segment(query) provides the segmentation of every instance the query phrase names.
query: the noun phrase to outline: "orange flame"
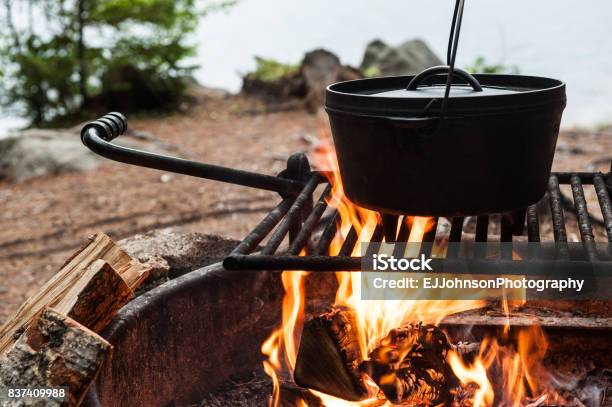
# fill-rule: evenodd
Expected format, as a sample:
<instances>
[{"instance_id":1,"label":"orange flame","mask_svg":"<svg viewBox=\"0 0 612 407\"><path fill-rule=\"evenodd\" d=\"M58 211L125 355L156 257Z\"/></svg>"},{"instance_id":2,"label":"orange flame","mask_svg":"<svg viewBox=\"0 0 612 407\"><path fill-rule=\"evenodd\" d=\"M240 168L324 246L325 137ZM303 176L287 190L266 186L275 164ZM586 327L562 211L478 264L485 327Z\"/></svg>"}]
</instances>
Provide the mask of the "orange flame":
<instances>
[{"instance_id":1,"label":"orange flame","mask_svg":"<svg viewBox=\"0 0 612 407\"><path fill-rule=\"evenodd\" d=\"M463 384L475 383L478 387L472 399L473 407L480 407L492 405L494 400L494 393L488 378L486 368L483 363L483 359L479 357L475 360L473 364L469 366L465 364L456 352L453 351L448 354L448 360L456 376L460 379Z\"/></svg>"},{"instance_id":2,"label":"orange flame","mask_svg":"<svg viewBox=\"0 0 612 407\"><path fill-rule=\"evenodd\" d=\"M283 272L281 277L285 293L282 304L282 323L280 327L274 331L263 344L261 350L268 358L264 363L264 371L272 378L273 384L273 406L277 406L279 401L280 391L279 381L277 373L282 370L283 362L287 364L290 369L293 370L297 356L297 348L296 344L299 343L296 336L301 330L301 326L303 321L305 293L304 286L304 280L308 273L300 271L295 272Z\"/></svg>"},{"instance_id":3,"label":"orange flame","mask_svg":"<svg viewBox=\"0 0 612 407\"><path fill-rule=\"evenodd\" d=\"M473 406L491 406L496 405L519 406L526 394L539 395L543 391L546 373L541 364L547 343L540 327L519 331L516 347L501 346L495 338L483 340L479 353L473 362L467 365L456 352L449 352L448 361L454 373L463 384L475 384L478 388L472 398ZM438 324L445 316L458 312L485 306L483 301L453 300L439 300L365 301L360 298L360 273L350 272L337 272L338 287L335 299L335 305L347 307L355 311L357 317L360 349L364 359L392 329L414 321ZM295 365L303 317L305 299L304 282L308 272L283 272L282 280L285 291L283 302L282 323L263 344L262 351L268 358L264 363L265 372L272 377L274 388L272 406L277 406L279 402L279 384L278 373L287 368L292 372ZM357 242L350 255L357 256L361 255L361 243L369 243L374 230L380 221L378 213L354 205L345 196L335 156L328 133L324 132L320 137L321 143L314 157L315 166L327 173L333 191L327 203L339 212L340 222L337 233L330 245L329 255L337 256L349 232L353 228L358 237ZM359 402L349 402L312 390L329 407L392 406L389 402L374 396L370 399ZM430 218L418 217L405 217L405 222L411 223L409 242L419 243L435 223ZM506 316L510 313L508 301L502 303ZM503 335L508 336L510 332L509 317ZM433 255L445 256L445 246Z\"/></svg>"},{"instance_id":4,"label":"orange flame","mask_svg":"<svg viewBox=\"0 0 612 407\"><path fill-rule=\"evenodd\" d=\"M449 362L454 372L463 384L475 383L478 387L473 399L474 406L491 406L495 405L514 406L521 406L525 397L545 395L548 400L560 400L559 396L551 387L552 378L549 373L544 367L543 360L547 350L548 342L540 326L520 327L514 341L502 346L496 338L487 338L481 344L480 351L474 362L468 366L454 352L449 355Z\"/></svg>"}]
</instances>

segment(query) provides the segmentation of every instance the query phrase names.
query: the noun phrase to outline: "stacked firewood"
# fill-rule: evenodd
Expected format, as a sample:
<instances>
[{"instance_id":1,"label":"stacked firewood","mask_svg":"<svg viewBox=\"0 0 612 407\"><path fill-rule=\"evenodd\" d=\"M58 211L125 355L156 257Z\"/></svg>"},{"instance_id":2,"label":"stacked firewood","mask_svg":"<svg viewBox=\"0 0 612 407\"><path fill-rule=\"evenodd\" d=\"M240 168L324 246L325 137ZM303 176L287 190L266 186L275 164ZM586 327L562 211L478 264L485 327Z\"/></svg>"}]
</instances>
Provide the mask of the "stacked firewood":
<instances>
[{"instance_id":1,"label":"stacked firewood","mask_svg":"<svg viewBox=\"0 0 612 407\"><path fill-rule=\"evenodd\" d=\"M103 363L111 354L113 346L99 335L119 309L134 297L135 290L144 282L150 271L149 267L133 259L107 236L103 234L96 234L68 260L60 271L35 294L24 303L13 317L0 328L0 391L6 394L6 388L67 387L68 401L62 405L76 406L80 404ZM47 405L61 405L50 398ZM21 402L16 399L15 406Z\"/></svg>"}]
</instances>

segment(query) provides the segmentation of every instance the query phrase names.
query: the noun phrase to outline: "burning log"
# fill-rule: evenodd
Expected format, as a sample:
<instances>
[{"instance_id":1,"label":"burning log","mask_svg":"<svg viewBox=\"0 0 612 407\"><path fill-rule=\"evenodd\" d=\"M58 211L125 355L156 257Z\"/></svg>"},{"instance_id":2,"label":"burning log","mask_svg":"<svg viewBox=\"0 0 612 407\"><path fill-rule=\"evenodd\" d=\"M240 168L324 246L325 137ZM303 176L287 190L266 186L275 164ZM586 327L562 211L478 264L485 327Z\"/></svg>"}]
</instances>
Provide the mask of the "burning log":
<instances>
[{"instance_id":1,"label":"burning log","mask_svg":"<svg viewBox=\"0 0 612 407\"><path fill-rule=\"evenodd\" d=\"M452 398L450 392L456 379L446 360L447 352L453 348L444 333L439 328L432 325L410 324L403 327L391 330L389 334L380 341L380 345L370 353L369 360L361 364L360 368L370 376L379 387L387 399L394 403L406 403L417 402L435 405L441 403L446 403Z\"/></svg>"},{"instance_id":2,"label":"burning log","mask_svg":"<svg viewBox=\"0 0 612 407\"><path fill-rule=\"evenodd\" d=\"M325 407L321 399L306 389L298 386L295 383L284 381L279 382L279 398L277 407L292 407L305 405L309 407ZM270 405L274 405L271 402Z\"/></svg>"},{"instance_id":3,"label":"burning log","mask_svg":"<svg viewBox=\"0 0 612 407\"><path fill-rule=\"evenodd\" d=\"M354 312L337 308L306 323L303 330L294 373L294 380L299 386L316 390L350 401L358 401L364 398L367 392L362 380L362 374L358 367L362 361Z\"/></svg>"},{"instance_id":4,"label":"burning log","mask_svg":"<svg viewBox=\"0 0 612 407\"><path fill-rule=\"evenodd\" d=\"M306 323L303 330L294 373L295 382L301 387L313 389L349 401L357 401L365 399L369 395L364 380L366 375L374 381L387 400L396 403L406 403L417 402L431 404L448 403L452 398L451 389L460 384L447 362L447 353L452 350L465 357L478 352L480 345L476 343L465 343L451 344L442 330L433 325L411 324L392 330L369 355L368 360L363 360L359 344L355 313L341 308L336 308Z\"/></svg>"},{"instance_id":5,"label":"burning log","mask_svg":"<svg viewBox=\"0 0 612 407\"><path fill-rule=\"evenodd\" d=\"M63 315L53 309L47 308L32 322L30 327L15 343L7 353L0 361L0 387L23 387L42 386L55 387L64 386L68 387L68 406L74 406L79 405L98 372L105 358L111 353L112 346L98 335L70 318ZM50 405L57 405L49 400Z\"/></svg>"}]
</instances>

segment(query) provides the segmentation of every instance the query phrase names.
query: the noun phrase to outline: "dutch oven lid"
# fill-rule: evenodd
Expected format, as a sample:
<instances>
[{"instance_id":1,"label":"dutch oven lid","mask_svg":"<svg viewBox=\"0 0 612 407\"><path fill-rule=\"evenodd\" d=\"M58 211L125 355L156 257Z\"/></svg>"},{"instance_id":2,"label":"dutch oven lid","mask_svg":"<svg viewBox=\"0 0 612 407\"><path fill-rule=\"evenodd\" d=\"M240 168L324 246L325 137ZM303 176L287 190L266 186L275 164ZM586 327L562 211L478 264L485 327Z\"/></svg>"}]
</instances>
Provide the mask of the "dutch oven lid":
<instances>
[{"instance_id":1,"label":"dutch oven lid","mask_svg":"<svg viewBox=\"0 0 612 407\"><path fill-rule=\"evenodd\" d=\"M444 97L447 74L440 74L444 67L433 67L415 76L405 76L370 78L337 83L329 86L326 93L326 107L328 111L359 115L366 115L390 117L410 117L421 116L425 113L429 116L439 114ZM482 115L496 113L534 110L552 104L564 107L566 100L564 83L559 80L541 77L514 75L482 74L471 75L455 67L455 74L449 95L448 104L445 116Z\"/></svg>"}]
</instances>

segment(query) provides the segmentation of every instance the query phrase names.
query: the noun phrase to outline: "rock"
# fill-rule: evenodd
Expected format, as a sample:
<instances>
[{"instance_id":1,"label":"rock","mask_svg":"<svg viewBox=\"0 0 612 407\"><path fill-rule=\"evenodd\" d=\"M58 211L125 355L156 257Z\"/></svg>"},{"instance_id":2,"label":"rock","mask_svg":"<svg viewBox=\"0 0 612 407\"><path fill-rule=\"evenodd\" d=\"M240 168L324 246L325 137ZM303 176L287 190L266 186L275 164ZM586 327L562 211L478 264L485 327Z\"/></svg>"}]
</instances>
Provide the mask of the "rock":
<instances>
[{"instance_id":1,"label":"rock","mask_svg":"<svg viewBox=\"0 0 612 407\"><path fill-rule=\"evenodd\" d=\"M360 78L362 75L359 71L351 67L342 65L339 58L333 53L323 49L319 49L306 53L300 68L300 71L305 83L307 91L305 98L305 106L309 112L314 113L319 109L324 106L325 96L325 91L327 86L336 82Z\"/></svg>"},{"instance_id":2,"label":"rock","mask_svg":"<svg viewBox=\"0 0 612 407\"><path fill-rule=\"evenodd\" d=\"M424 41L417 39L407 41L396 47L392 47L378 39L368 44L366 48L360 68L363 72L373 73L377 75L385 76L398 75L414 75L429 67L443 64L440 58L434 54Z\"/></svg>"},{"instance_id":3,"label":"rock","mask_svg":"<svg viewBox=\"0 0 612 407\"><path fill-rule=\"evenodd\" d=\"M173 178L171 174L170 174L165 173L160 176L160 181L163 183L169 183L172 179Z\"/></svg>"},{"instance_id":4,"label":"rock","mask_svg":"<svg viewBox=\"0 0 612 407\"><path fill-rule=\"evenodd\" d=\"M185 93L187 97L200 101L206 100L210 99L215 100L225 99L231 95L231 93L224 89L206 86L200 84L192 78L187 84L187 88Z\"/></svg>"},{"instance_id":5,"label":"rock","mask_svg":"<svg viewBox=\"0 0 612 407\"><path fill-rule=\"evenodd\" d=\"M217 236L191 232L187 232L171 228L167 228L152 231L121 240L117 243L132 256L142 262L149 263L153 268L149 276L150 281L163 280L176 277L194 270L223 260L239 242L234 240L226 239Z\"/></svg>"},{"instance_id":6,"label":"rock","mask_svg":"<svg viewBox=\"0 0 612 407\"><path fill-rule=\"evenodd\" d=\"M262 99L266 105L265 111L279 111L305 107L310 113L315 113L324 106L325 90L326 86L336 82L357 79L363 77L362 73L357 69L346 65L342 65L338 57L331 52L324 49L316 49L306 53L303 60L298 69L292 70L278 78L271 80L266 80L259 77L254 73L249 73L243 77L242 93Z\"/></svg>"},{"instance_id":7,"label":"rock","mask_svg":"<svg viewBox=\"0 0 612 407\"><path fill-rule=\"evenodd\" d=\"M375 39L368 44L365 51L360 67L364 72L368 70L374 69L378 69L379 62L384 54L389 53L392 49L390 46L381 40Z\"/></svg>"},{"instance_id":8,"label":"rock","mask_svg":"<svg viewBox=\"0 0 612 407\"><path fill-rule=\"evenodd\" d=\"M78 135L64 130L29 129L0 140L0 179L17 182L44 175L54 175L70 171L89 170L95 168L101 160L83 146Z\"/></svg>"},{"instance_id":9,"label":"rock","mask_svg":"<svg viewBox=\"0 0 612 407\"><path fill-rule=\"evenodd\" d=\"M68 172L75 171L92 170L103 162L110 163L92 152L82 144L79 134L82 124L69 129L30 129L19 132L5 138L0 138L0 180L12 182L21 182L38 176L57 175ZM180 157L183 155L176 146L162 141L147 133L129 130L128 135L116 139L114 143L126 147L140 149L160 154L169 154Z\"/></svg>"}]
</instances>

